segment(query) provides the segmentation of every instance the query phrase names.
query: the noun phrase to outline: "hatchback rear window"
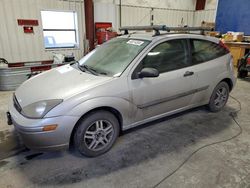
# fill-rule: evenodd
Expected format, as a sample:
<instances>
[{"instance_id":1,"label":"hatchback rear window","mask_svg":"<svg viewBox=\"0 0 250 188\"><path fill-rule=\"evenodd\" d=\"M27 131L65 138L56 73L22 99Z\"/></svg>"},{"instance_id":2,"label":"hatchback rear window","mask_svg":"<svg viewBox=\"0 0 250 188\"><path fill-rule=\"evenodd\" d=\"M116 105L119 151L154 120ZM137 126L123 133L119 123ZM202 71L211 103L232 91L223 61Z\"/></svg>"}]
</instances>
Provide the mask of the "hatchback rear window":
<instances>
[{"instance_id":1,"label":"hatchback rear window","mask_svg":"<svg viewBox=\"0 0 250 188\"><path fill-rule=\"evenodd\" d=\"M220 45L210 41L194 39L192 40L191 41L191 46L192 60L192 64L197 64L215 59L224 55L228 53L225 49L220 46Z\"/></svg>"}]
</instances>

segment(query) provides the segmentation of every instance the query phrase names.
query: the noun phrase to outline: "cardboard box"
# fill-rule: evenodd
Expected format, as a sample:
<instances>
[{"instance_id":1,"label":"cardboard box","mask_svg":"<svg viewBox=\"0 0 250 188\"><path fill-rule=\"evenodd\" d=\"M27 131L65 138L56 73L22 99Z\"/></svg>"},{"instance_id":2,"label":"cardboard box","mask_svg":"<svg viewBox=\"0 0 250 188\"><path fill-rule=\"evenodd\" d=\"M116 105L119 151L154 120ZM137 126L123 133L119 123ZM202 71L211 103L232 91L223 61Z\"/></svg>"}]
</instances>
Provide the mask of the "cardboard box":
<instances>
[{"instance_id":1,"label":"cardboard box","mask_svg":"<svg viewBox=\"0 0 250 188\"><path fill-rule=\"evenodd\" d=\"M234 40L234 38L232 34L226 34L224 38L224 41L227 42L233 42Z\"/></svg>"},{"instance_id":2,"label":"cardboard box","mask_svg":"<svg viewBox=\"0 0 250 188\"><path fill-rule=\"evenodd\" d=\"M238 42L242 42L244 37L244 35L242 34L238 34L240 35L236 35L236 41Z\"/></svg>"}]
</instances>

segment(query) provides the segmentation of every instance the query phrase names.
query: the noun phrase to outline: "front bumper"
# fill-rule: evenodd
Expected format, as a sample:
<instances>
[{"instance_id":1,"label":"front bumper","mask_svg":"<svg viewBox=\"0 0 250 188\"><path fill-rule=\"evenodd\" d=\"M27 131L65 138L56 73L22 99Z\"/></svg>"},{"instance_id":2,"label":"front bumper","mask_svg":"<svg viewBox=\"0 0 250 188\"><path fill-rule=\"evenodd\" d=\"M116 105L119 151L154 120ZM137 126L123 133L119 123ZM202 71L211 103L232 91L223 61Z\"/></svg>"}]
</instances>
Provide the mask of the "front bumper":
<instances>
[{"instance_id":1,"label":"front bumper","mask_svg":"<svg viewBox=\"0 0 250 188\"><path fill-rule=\"evenodd\" d=\"M25 117L18 112L15 108L12 101L10 101L9 106L9 112L11 116L11 119L25 146L31 149L40 150L52 150L61 149L69 146L70 138L73 129L75 125L79 118L74 116L60 116L48 118L38 119L30 119ZM47 125L52 125L57 124L58 125L56 129L52 131L43 131L43 127Z\"/></svg>"}]
</instances>

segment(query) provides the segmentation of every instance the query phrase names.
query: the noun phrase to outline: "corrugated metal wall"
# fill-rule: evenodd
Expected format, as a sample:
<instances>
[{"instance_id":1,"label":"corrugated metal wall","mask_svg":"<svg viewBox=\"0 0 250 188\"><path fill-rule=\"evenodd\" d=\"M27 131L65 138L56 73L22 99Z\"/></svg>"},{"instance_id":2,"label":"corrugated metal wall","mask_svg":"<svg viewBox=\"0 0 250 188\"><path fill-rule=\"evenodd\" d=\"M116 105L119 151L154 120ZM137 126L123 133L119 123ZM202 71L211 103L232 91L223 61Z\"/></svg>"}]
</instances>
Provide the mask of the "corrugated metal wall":
<instances>
[{"instance_id":1,"label":"corrugated metal wall","mask_svg":"<svg viewBox=\"0 0 250 188\"><path fill-rule=\"evenodd\" d=\"M164 24L171 27L176 26L181 26L181 24L186 25L192 26L193 22L193 11L184 10L180 10L162 9L154 9L154 24Z\"/></svg>"},{"instance_id":2,"label":"corrugated metal wall","mask_svg":"<svg viewBox=\"0 0 250 188\"><path fill-rule=\"evenodd\" d=\"M200 26L202 21L211 22L215 22L216 12L216 10L214 9L209 9L211 10L207 10L195 11L194 14L194 21L193 26Z\"/></svg>"},{"instance_id":3,"label":"corrugated metal wall","mask_svg":"<svg viewBox=\"0 0 250 188\"><path fill-rule=\"evenodd\" d=\"M116 14L116 5L113 3L94 3L94 21L97 22L112 22L113 27L116 28L117 24L117 19L115 18L118 18Z\"/></svg>"},{"instance_id":4,"label":"corrugated metal wall","mask_svg":"<svg viewBox=\"0 0 250 188\"><path fill-rule=\"evenodd\" d=\"M122 6L121 17L122 17L121 24L123 26L131 26L150 25L150 13L151 9L149 8L138 7L128 6Z\"/></svg>"},{"instance_id":5,"label":"corrugated metal wall","mask_svg":"<svg viewBox=\"0 0 250 188\"><path fill-rule=\"evenodd\" d=\"M189 10L194 10L195 8L196 0L122 0L122 5L138 6L149 7L159 8L170 9ZM93 0L96 2L112 2L112 0ZM113 0L113 2L119 3L119 0ZM212 0L207 0L210 1ZM209 2L208 4L210 4Z\"/></svg>"},{"instance_id":6,"label":"corrugated metal wall","mask_svg":"<svg viewBox=\"0 0 250 188\"><path fill-rule=\"evenodd\" d=\"M132 6L123 5L122 8L122 26L141 25L149 25L150 23L150 15L153 14L154 16L154 24L164 24L168 26L181 26L181 24L191 26L201 26L201 21L214 22L216 14L215 16L216 11L215 9L211 10L194 11L190 10L183 10L171 9L161 8L163 9L156 8L150 9L152 8L146 8L142 7Z\"/></svg>"},{"instance_id":7,"label":"corrugated metal wall","mask_svg":"<svg viewBox=\"0 0 250 188\"><path fill-rule=\"evenodd\" d=\"M70 0L72 1L52 0L0 0L0 57L4 58L11 63L16 62L25 62L34 61L49 60L53 59L53 53L58 53L69 54L74 53L77 59L78 59L83 55L84 47L83 43L85 30L84 28L85 24L84 13L84 5L82 1L78 1ZM68 10L77 12L78 21L79 37L80 46L78 49L68 50L45 50L43 40L43 35L41 18L40 11L43 10ZM22 26L18 26L17 19L37 19L39 22L39 26L34 26L34 34L24 34Z\"/></svg>"}]
</instances>

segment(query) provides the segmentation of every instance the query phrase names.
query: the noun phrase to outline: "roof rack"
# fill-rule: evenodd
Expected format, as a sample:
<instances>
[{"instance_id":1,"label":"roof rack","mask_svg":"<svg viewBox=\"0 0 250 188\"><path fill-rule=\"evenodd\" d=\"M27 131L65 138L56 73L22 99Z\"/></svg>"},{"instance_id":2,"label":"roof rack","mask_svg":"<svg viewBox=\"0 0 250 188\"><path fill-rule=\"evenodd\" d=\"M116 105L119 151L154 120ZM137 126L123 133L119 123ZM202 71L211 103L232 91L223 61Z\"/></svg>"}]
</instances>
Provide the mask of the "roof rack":
<instances>
[{"instance_id":1,"label":"roof rack","mask_svg":"<svg viewBox=\"0 0 250 188\"><path fill-rule=\"evenodd\" d=\"M155 31L155 35L160 35L160 32L158 31L168 31L169 33L168 27L165 26L167 25L154 25L150 26L130 26L122 27L118 30L123 31L124 31L124 35L126 35L130 33L127 31L132 30L136 31L141 30L153 30Z\"/></svg>"},{"instance_id":2,"label":"roof rack","mask_svg":"<svg viewBox=\"0 0 250 188\"><path fill-rule=\"evenodd\" d=\"M187 26L183 27L169 27L170 32L171 31L184 32L196 31L200 31L203 36L206 30L207 31L213 31L214 29L210 27L190 27Z\"/></svg>"},{"instance_id":3,"label":"roof rack","mask_svg":"<svg viewBox=\"0 0 250 188\"><path fill-rule=\"evenodd\" d=\"M190 27L186 26L182 27L168 27L165 25L153 25L151 26L130 26L122 27L118 30L123 31L124 31L124 35L125 35L129 34L128 30L132 31L147 30L154 30L155 32L155 36L161 35L160 31L164 31L171 32L169 31L183 32L196 31L200 31L203 36L204 34L204 32L207 31L213 31L213 28L207 27Z\"/></svg>"}]
</instances>

